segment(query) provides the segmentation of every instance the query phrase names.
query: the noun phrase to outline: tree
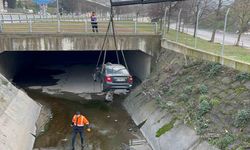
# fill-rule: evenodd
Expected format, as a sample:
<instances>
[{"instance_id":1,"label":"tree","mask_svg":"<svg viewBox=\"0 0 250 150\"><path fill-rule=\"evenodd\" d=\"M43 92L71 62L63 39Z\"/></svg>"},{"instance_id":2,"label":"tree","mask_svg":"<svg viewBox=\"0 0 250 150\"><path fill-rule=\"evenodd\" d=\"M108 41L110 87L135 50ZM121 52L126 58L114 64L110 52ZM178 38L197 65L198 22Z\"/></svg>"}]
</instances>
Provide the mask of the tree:
<instances>
[{"instance_id":1,"label":"tree","mask_svg":"<svg viewBox=\"0 0 250 150\"><path fill-rule=\"evenodd\" d=\"M220 22L220 20L224 18L224 17L221 12L223 11L221 10L225 10L222 8L226 8L224 7L230 4L230 0L218 0L217 4L216 2L216 7L214 8L215 12L215 17L211 17L214 19L210 21L212 22L211 26L213 26L213 30L210 42L214 42L215 37L217 29L218 29L218 22Z\"/></svg>"},{"instance_id":2,"label":"tree","mask_svg":"<svg viewBox=\"0 0 250 150\"><path fill-rule=\"evenodd\" d=\"M210 42L214 42L215 36L217 29L217 23L216 23L220 17L221 13L221 9L223 5L223 0L218 0L218 3L217 8L215 14L216 12L215 17L215 19L213 23L213 30Z\"/></svg>"},{"instance_id":3,"label":"tree","mask_svg":"<svg viewBox=\"0 0 250 150\"><path fill-rule=\"evenodd\" d=\"M241 37L243 33L248 31L250 27L249 22L250 24L250 1L248 0L235 0L235 2L233 4L233 13L235 17L237 20L235 22L237 26L238 30L238 36L236 45L239 46Z\"/></svg>"},{"instance_id":4,"label":"tree","mask_svg":"<svg viewBox=\"0 0 250 150\"><path fill-rule=\"evenodd\" d=\"M178 6L179 3L182 3L180 2L162 2L164 3L153 4L148 7L148 14L151 19L155 19L159 21L160 21L160 29L162 29L162 24L165 13L165 9L167 8L168 21L168 25L167 32L169 32L170 27L170 23L172 12L174 7Z\"/></svg>"},{"instance_id":5,"label":"tree","mask_svg":"<svg viewBox=\"0 0 250 150\"><path fill-rule=\"evenodd\" d=\"M197 25L197 20L198 18L202 18L202 16L205 16L210 13L211 9L211 6L213 6L214 1L208 0L193 0L193 4L194 6L192 7L196 8L193 10L195 10L194 15L195 13L194 28L194 32L193 37L196 37L197 29L198 28Z\"/></svg>"},{"instance_id":6,"label":"tree","mask_svg":"<svg viewBox=\"0 0 250 150\"><path fill-rule=\"evenodd\" d=\"M149 17L152 19L158 20L160 23L160 29L162 29L162 19L163 19L166 7L167 7L170 5L166 2L162 3L160 3L149 5L148 12Z\"/></svg>"}]
</instances>

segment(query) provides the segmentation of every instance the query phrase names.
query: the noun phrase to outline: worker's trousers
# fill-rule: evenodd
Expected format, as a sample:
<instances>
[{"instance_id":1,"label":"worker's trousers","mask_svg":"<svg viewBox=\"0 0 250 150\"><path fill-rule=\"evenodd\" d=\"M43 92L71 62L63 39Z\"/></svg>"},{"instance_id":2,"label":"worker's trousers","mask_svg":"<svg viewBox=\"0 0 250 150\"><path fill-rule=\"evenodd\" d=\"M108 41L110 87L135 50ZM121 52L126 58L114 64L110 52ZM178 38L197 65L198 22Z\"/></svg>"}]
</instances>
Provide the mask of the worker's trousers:
<instances>
[{"instance_id":1,"label":"worker's trousers","mask_svg":"<svg viewBox=\"0 0 250 150\"><path fill-rule=\"evenodd\" d=\"M81 145L83 145L83 141L84 131L84 127L79 127L75 126L73 127L72 140L72 147L74 150L75 140L78 133L80 134L81 141Z\"/></svg>"}]
</instances>

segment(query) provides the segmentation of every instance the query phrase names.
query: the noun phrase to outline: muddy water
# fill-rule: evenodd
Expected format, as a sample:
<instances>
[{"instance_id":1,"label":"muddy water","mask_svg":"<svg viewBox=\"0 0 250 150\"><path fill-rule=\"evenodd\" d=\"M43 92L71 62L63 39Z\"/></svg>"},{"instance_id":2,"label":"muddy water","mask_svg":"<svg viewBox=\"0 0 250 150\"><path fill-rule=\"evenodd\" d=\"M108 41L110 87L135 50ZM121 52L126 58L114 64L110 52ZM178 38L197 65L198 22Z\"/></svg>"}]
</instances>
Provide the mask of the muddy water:
<instances>
[{"instance_id":1,"label":"muddy water","mask_svg":"<svg viewBox=\"0 0 250 150\"><path fill-rule=\"evenodd\" d=\"M43 69L39 68L29 68L29 70L21 72L15 79L16 84L20 87L26 90L27 94L36 101L47 107L51 110L53 117L47 125L44 132L37 137L35 142L34 149L53 150L71 150L71 143L72 129L70 126L72 117L76 111L81 111L89 120L91 124L92 130L91 132L85 132L85 142L86 146L84 150L118 150L123 149L128 145L130 140L137 139L142 139L142 136L139 130L135 125L130 117L124 109L122 103L124 96L116 96L112 104L108 104L103 101L103 98L92 96L92 100L86 100L78 94L70 92L62 92L57 94L52 94L44 93L42 87L48 87L56 85L66 79L56 79L52 76L65 73L65 70L53 70ZM81 79L84 76L78 77L83 74L76 75L79 73L69 72L71 78ZM78 134L76 144L76 150L80 150L80 138ZM31 89L32 86L38 86L38 89ZM83 86L82 82L78 83L76 82L75 84ZM65 87L68 87L67 82L63 82ZM87 72L84 69L83 72Z\"/></svg>"},{"instance_id":2,"label":"muddy water","mask_svg":"<svg viewBox=\"0 0 250 150\"><path fill-rule=\"evenodd\" d=\"M70 125L72 117L77 110L81 111L89 120L91 124L92 130L90 133L85 131L85 137L86 149L107 150L114 150L121 149L122 146L129 144L129 140L136 139L140 134L137 128L134 124L130 117L123 108L121 104L123 97L116 97L115 101L111 105L99 100L97 101L94 100L82 102L81 103L59 98L54 97L32 90L28 90L27 92L29 96L40 103L49 107L52 111L53 117L47 127L46 131L37 138L35 144L34 148L50 148L63 149L67 150L71 148L71 137L72 129ZM76 144L76 147L79 147L80 143L80 137L78 136ZM131 131L129 130L134 129Z\"/></svg>"}]
</instances>

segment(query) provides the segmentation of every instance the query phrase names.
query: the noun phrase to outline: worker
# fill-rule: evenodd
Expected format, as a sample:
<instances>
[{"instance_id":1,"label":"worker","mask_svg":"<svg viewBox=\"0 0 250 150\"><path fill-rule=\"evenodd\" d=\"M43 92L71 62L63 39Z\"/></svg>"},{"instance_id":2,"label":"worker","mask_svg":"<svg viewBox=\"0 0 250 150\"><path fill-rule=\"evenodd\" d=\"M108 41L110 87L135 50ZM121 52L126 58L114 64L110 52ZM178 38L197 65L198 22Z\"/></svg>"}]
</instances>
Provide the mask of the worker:
<instances>
[{"instance_id":1,"label":"worker","mask_svg":"<svg viewBox=\"0 0 250 150\"><path fill-rule=\"evenodd\" d=\"M87 131L90 132L91 130L90 128L88 119L84 116L78 111L77 111L75 115L74 115L72 119L72 123L71 125L73 128L72 143L72 150L75 150L74 145L75 145L75 141L77 133L81 134L80 135L81 141L81 147L84 148L83 140L84 128L85 124L87 127Z\"/></svg>"},{"instance_id":2,"label":"worker","mask_svg":"<svg viewBox=\"0 0 250 150\"><path fill-rule=\"evenodd\" d=\"M91 18L92 31L94 32L98 32L98 26L96 14L95 12L92 12L91 16L90 20Z\"/></svg>"}]
</instances>

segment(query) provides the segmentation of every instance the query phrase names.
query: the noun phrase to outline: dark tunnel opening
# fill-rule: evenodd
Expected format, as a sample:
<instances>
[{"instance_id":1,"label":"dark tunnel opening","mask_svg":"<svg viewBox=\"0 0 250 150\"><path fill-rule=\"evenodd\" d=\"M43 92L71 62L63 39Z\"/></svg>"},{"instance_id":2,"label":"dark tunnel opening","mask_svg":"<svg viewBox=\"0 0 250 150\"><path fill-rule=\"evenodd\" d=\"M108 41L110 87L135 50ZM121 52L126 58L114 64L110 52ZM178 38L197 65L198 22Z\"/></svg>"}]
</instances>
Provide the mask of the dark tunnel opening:
<instances>
[{"instance_id":1,"label":"dark tunnel opening","mask_svg":"<svg viewBox=\"0 0 250 150\"><path fill-rule=\"evenodd\" d=\"M91 74L94 72L100 53L100 51L8 51L0 54L0 70L3 75L7 78L12 81L18 86L26 85L33 86L47 86L55 84L59 79L52 78L51 75L59 75L65 73L65 68L76 65L89 66L82 72L86 72L86 76L90 79ZM130 51L124 51L125 58L127 62L130 74L140 81L144 80L150 73L151 61L151 56L141 51L137 50ZM116 51L107 51L106 60L105 62L118 63L117 58ZM120 63L123 65L125 65L121 52L118 52ZM103 61L103 53L99 64L101 65ZM56 68L49 69L54 66L61 66ZM86 77L83 73L82 78Z\"/></svg>"}]
</instances>

